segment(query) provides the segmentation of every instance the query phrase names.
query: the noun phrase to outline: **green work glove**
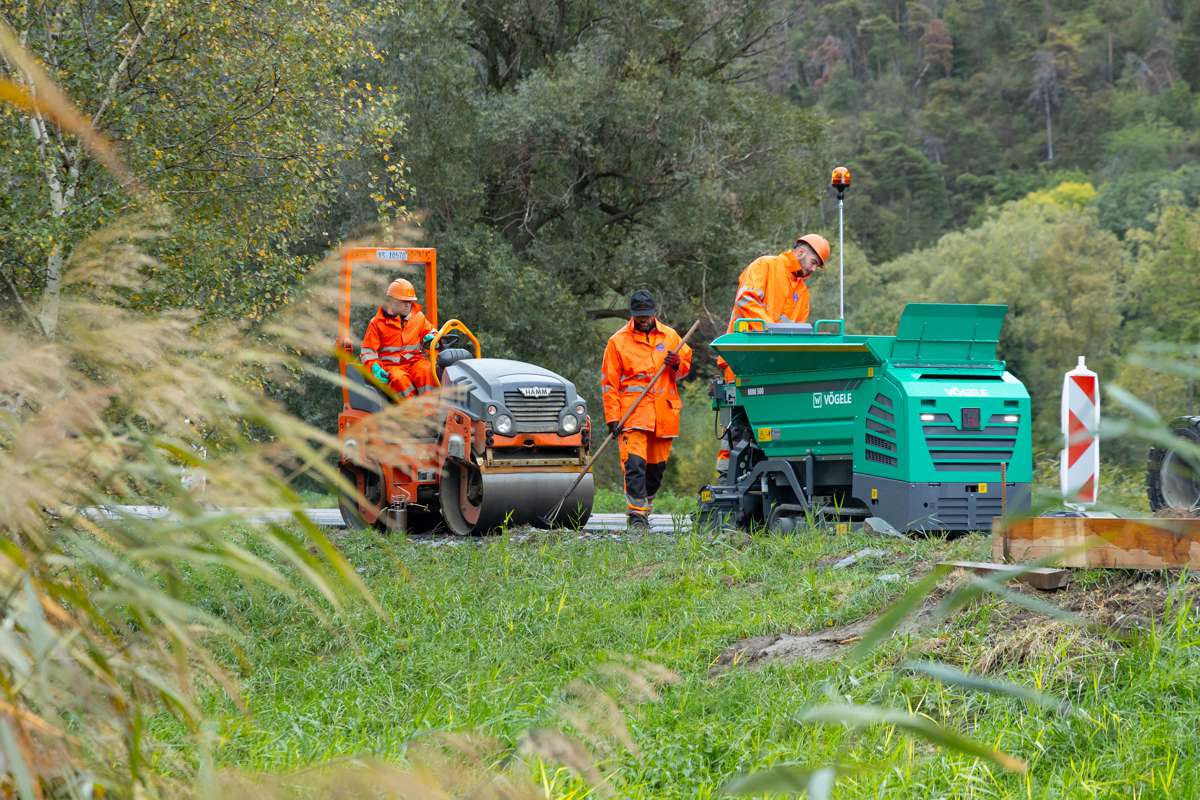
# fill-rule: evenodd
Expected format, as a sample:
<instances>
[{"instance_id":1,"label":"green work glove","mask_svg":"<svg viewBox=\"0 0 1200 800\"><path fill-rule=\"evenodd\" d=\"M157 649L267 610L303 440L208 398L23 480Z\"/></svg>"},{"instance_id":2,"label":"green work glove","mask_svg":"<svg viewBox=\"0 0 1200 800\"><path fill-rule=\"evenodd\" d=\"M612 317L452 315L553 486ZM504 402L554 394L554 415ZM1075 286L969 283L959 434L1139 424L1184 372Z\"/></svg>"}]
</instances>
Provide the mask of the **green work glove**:
<instances>
[{"instance_id":1,"label":"green work glove","mask_svg":"<svg viewBox=\"0 0 1200 800\"><path fill-rule=\"evenodd\" d=\"M435 333L431 332L425 335L422 340L422 349L428 349L431 345L436 335Z\"/></svg>"},{"instance_id":2,"label":"green work glove","mask_svg":"<svg viewBox=\"0 0 1200 800\"><path fill-rule=\"evenodd\" d=\"M374 363L371 368L372 375L380 382L386 384L390 383L390 378L386 370L378 363Z\"/></svg>"}]
</instances>

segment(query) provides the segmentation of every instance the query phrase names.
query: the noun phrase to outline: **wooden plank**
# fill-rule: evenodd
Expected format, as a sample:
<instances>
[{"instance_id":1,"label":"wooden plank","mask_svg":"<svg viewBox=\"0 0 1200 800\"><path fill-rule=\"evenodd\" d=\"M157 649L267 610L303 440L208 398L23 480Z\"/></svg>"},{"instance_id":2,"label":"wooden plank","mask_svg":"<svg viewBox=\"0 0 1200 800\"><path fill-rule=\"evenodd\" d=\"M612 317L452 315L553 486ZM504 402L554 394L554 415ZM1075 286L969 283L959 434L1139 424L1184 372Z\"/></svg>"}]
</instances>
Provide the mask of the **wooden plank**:
<instances>
[{"instance_id":1,"label":"wooden plank","mask_svg":"<svg viewBox=\"0 0 1200 800\"><path fill-rule=\"evenodd\" d=\"M970 570L978 574L1012 573L1015 579L1042 591L1050 591L1065 587L1070 581L1071 573L1068 569L1041 567L1023 571L1020 566L990 562L958 561L944 561L940 565Z\"/></svg>"},{"instance_id":2,"label":"wooden plank","mask_svg":"<svg viewBox=\"0 0 1200 800\"><path fill-rule=\"evenodd\" d=\"M999 517L993 521L993 556L994 560L1029 561L1050 557L1055 564L1065 567L1100 567L1133 569L1200 568L1200 519L1169 519L1149 518L1127 519L1091 517L1040 517L1013 521L1007 524Z\"/></svg>"}]
</instances>

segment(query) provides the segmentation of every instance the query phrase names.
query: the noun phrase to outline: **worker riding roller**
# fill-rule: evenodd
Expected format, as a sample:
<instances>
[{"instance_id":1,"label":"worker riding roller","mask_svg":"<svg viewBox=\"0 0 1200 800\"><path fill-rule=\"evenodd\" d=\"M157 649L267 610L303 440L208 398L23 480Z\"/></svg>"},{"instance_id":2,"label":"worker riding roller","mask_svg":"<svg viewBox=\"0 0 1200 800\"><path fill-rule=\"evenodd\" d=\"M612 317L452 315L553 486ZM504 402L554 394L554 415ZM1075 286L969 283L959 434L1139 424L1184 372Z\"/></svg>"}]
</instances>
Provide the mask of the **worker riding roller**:
<instances>
[{"instance_id":1,"label":"worker riding roller","mask_svg":"<svg viewBox=\"0 0 1200 800\"><path fill-rule=\"evenodd\" d=\"M808 323L810 304L807 282L818 269L823 269L830 256L831 248L828 240L818 234L810 233L796 239L792 248L773 256L763 256L756 259L745 268L739 277L738 287L726 333L733 333L738 319L758 319L770 324L783 322ZM722 475L728 467L730 451L722 448L718 453L716 469ZM718 358L718 366L723 369L726 382L733 382L736 377L723 359Z\"/></svg>"},{"instance_id":2,"label":"worker riding roller","mask_svg":"<svg viewBox=\"0 0 1200 800\"><path fill-rule=\"evenodd\" d=\"M690 371L693 354L677 332L657 319L657 305L649 291L637 290L630 299L630 321L609 338L603 357L601 386L605 418L611 433L617 438L627 501L629 528L647 530L654 498L662 483L673 440L679 435L681 404L676 382ZM641 391L665 363L666 368L622 427L619 422L637 399Z\"/></svg>"},{"instance_id":3,"label":"worker riding roller","mask_svg":"<svg viewBox=\"0 0 1200 800\"><path fill-rule=\"evenodd\" d=\"M400 277L390 283L382 305L370 322L363 337L360 359L378 381L387 385L400 397L407 398L430 391L435 383L425 350L434 331L433 327L424 315L411 282Z\"/></svg>"}]
</instances>

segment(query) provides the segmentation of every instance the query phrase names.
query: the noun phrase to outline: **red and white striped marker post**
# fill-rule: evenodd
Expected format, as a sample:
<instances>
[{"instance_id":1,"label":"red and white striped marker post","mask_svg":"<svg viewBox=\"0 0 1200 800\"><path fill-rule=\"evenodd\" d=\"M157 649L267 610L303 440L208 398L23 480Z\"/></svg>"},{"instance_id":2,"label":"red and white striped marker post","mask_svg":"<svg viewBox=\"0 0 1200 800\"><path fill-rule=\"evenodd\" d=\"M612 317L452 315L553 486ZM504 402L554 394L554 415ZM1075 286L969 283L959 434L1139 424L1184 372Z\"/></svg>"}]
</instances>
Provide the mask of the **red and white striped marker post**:
<instances>
[{"instance_id":1,"label":"red and white striped marker post","mask_svg":"<svg viewBox=\"0 0 1200 800\"><path fill-rule=\"evenodd\" d=\"M1066 504L1076 508L1095 504L1098 498L1100 455L1099 429L1100 419L1100 399L1098 375L1085 367L1085 356L1079 356L1077 367L1065 374L1062 396L1061 422L1064 439L1060 470L1062 495Z\"/></svg>"}]
</instances>

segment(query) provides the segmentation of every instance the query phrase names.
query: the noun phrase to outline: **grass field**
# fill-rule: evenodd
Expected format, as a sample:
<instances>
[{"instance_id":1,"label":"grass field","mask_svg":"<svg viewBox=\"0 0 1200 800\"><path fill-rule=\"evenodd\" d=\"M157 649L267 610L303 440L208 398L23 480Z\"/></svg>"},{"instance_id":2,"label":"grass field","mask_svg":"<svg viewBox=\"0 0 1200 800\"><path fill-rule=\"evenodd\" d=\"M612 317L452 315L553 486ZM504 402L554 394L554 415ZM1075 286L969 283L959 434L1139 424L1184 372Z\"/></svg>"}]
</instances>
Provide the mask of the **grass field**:
<instances>
[{"instance_id":1,"label":"grass field","mask_svg":"<svg viewBox=\"0 0 1200 800\"><path fill-rule=\"evenodd\" d=\"M872 616L939 559L985 557L985 538L897 540L823 533L707 539L697 535L586 539L539 534L522 542L506 537L436 547L359 531L337 539L388 611L387 621L359 611L333 627L323 627L298 603L269 593L246 594L226 575L193 580L200 603L249 631L240 662L225 654L243 681L250 717L242 717L228 701L211 701L222 730L221 764L276 772L339 756L369 753L403 761L408 743L447 731L478 731L513 743L530 727L564 725L556 711L569 681L599 681L599 666L622 654L652 660L680 676L658 700L629 709L630 731L640 755L614 751L603 763L620 797L716 798L723 783L742 772L777 763L864 762L872 769L838 781L836 797L1200 797L1200 762L1194 754L1200 716L1200 649L1189 581L1157 574L1082 573L1073 589L1050 599L1135 634L1122 642L992 600L977 602L946 625L895 639L864 664L849 669L835 660L776 662L711 671L725 649L747 637L828 630ZM1029 773L1022 777L966 756L939 751L879 724L861 731L794 722L803 709L832 699L918 711L1028 761ZM955 689L895 669L904 651L1048 691L1070 701L1077 714L1026 707L1013 699ZM589 797L565 769L539 775L546 797ZM885 551L845 569L829 569L834 560L868 546ZM175 732L164 722L159 737L170 742Z\"/></svg>"}]
</instances>

